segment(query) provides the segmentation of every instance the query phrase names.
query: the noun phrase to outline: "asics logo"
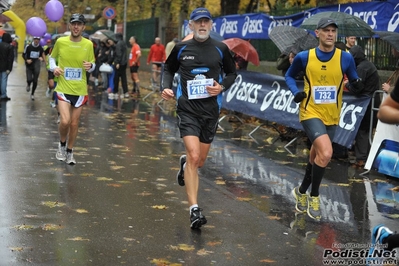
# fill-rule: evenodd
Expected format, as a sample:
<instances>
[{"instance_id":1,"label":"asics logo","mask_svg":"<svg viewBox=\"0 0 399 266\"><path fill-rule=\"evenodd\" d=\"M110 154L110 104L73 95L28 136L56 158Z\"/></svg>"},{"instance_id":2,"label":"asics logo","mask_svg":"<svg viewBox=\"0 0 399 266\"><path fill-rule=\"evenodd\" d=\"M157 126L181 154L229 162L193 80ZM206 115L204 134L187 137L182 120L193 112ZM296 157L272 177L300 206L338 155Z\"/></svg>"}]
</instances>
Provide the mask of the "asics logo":
<instances>
[{"instance_id":1,"label":"asics logo","mask_svg":"<svg viewBox=\"0 0 399 266\"><path fill-rule=\"evenodd\" d=\"M194 60L194 56L185 56L181 59L186 60Z\"/></svg>"}]
</instances>

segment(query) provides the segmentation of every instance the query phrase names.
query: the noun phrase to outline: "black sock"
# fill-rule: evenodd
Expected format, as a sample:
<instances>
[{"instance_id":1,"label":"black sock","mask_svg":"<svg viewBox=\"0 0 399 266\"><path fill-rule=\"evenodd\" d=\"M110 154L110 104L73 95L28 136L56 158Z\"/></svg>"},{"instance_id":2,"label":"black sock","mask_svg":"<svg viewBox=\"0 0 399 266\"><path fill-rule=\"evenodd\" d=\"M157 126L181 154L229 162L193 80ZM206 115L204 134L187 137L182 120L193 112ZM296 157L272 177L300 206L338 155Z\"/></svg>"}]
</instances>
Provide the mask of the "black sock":
<instances>
[{"instance_id":1,"label":"black sock","mask_svg":"<svg viewBox=\"0 0 399 266\"><path fill-rule=\"evenodd\" d=\"M310 185L312 180L311 181L312 167L313 166L309 161L306 167L305 172L305 174L302 183L299 188L299 192L302 194L305 194Z\"/></svg>"},{"instance_id":2,"label":"black sock","mask_svg":"<svg viewBox=\"0 0 399 266\"><path fill-rule=\"evenodd\" d=\"M61 146L66 146L66 141L63 141L65 142L60 141Z\"/></svg>"},{"instance_id":3,"label":"black sock","mask_svg":"<svg viewBox=\"0 0 399 266\"><path fill-rule=\"evenodd\" d=\"M399 234L393 234L383 239L382 244L386 244L389 246L385 249L391 251L396 248L399 247Z\"/></svg>"},{"instance_id":4,"label":"black sock","mask_svg":"<svg viewBox=\"0 0 399 266\"><path fill-rule=\"evenodd\" d=\"M66 151L68 153L72 153L72 149L67 148Z\"/></svg>"},{"instance_id":5,"label":"black sock","mask_svg":"<svg viewBox=\"0 0 399 266\"><path fill-rule=\"evenodd\" d=\"M319 188L323 177L325 172L325 167L320 167L315 163L313 164L312 175L312 184L310 196L316 197L314 196L319 196Z\"/></svg>"}]
</instances>

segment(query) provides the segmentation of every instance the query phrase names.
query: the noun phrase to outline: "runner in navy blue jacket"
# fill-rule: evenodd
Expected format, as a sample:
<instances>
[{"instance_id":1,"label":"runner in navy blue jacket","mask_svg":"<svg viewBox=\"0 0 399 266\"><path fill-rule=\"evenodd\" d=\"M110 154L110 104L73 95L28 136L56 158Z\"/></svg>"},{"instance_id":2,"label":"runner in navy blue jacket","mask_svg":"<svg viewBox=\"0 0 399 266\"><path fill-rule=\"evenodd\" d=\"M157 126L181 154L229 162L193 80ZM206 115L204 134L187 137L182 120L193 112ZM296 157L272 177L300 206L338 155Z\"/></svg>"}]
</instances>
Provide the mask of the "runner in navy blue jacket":
<instances>
[{"instance_id":1,"label":"runner in navy blue jacket","mask_svg":"<svg viewBox=\"0 0 399 266\"><path fill-rule=\"evenodd\" d=\"M171 88L175 72L179 72L180 78L176 94L178 126L186 149L186 155L180 156L180 169L177 175L177 180L180 186L186 185L186 190L190 207L190 225L191 229L197 229L208 222L198 206L197 199L199 184L198 169L204 165L212 142L216 133L222 100L222 92L227 90L234 82L236 76L235 63L231 53L225 44L214 40L209 37L212 26L212 18L207 8L197 8L191 13L189 24L194 33L193 39L176 44L166 62L164 72L162 98L166 100L173 98L175 94Z\"/></svg>"}]
</instances>

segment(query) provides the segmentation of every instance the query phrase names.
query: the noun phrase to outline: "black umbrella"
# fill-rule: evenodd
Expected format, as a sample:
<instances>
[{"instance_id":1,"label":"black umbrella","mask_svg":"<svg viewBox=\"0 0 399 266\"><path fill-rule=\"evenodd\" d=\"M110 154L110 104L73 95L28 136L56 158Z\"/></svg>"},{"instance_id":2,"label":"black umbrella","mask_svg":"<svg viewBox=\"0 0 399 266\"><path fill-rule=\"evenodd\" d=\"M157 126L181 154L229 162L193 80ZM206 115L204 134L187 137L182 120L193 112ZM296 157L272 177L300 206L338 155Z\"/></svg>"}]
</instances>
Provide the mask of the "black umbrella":
<instances>
[{"instance_id":1,"label":"black umbrella","mask_svg":"<svg viewBox=\"0 0 399 266\"><path fill-rule=\"evenodd\" d=\"M98 30L94 35L100 36L98 38L102 41L104 41L105 38L103 37L104 35L107 39L110 39L114 41L115 42L116 42L116 38L115 33L109 30L105 30L106 29L102 30ZM103 36L101 36L102 34Z\"/></svg>"},{"instance_id":2,"label":"black umbrella","mask_svg":"<svg viewBox=\"0 0 399 266\"><path fill-rule=\"evenodd\" d=\"M392 47L399 51L399 33L387 31L376 31L375 33L383 40L390 44Z\"/></svg>"},{"instance_id":3,"label":"black umbrella","mask_svg":"<svg viewBox=\"0 0 399 266\"><path fill-rule=\"evenodd\" d=\"M300 27L305 29L312 30L316 30L318 22L322 18L329 18L334 19L338 26L338 36L350 36L363 37L370 36L374 35L372 28L364 21L358 17L347 13L341 12L327 11L329 12L323 12L313 15L305 20Z\"/></svg>"},{"instance_id":4,"label":"black umbrella","mask_svg":"<svg viewBox=\"0 0 399 266\"><path fill-rule=\"evenodd\" d=\"M280 26L273 28L269 34L270 39L273 41L281 52L282 53L288 55L293 49L296 53L303 50L307 50L316 47L318 44L318 40L311 34L307 30L290 26Z\"/></svg>"}]
</instances>

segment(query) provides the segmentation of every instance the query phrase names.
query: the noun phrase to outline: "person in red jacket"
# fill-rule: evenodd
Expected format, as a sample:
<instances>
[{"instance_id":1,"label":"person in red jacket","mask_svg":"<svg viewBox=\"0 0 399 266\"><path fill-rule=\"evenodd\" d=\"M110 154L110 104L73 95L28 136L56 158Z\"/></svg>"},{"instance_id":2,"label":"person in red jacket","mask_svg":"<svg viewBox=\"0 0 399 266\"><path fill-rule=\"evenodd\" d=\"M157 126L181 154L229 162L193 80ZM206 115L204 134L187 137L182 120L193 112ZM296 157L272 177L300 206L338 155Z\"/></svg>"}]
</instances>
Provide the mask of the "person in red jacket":
<instances>
[{"instance_id":1,"label":"person in red jacket","mask_svg":"<svg viewBox=\"0 0 399 266\"><path fill-rule=\"evenodd\" d=\"M166 58L166 54L164 45L161 44L161 39L158 37L155 38L155 43L150 47L150 51L147 60L147 64L148 66L151 62L152 64L152 83L156 83L159 84L159 77L161 72L162 64L165 62Z\"/></svg>"}]
</instances>

